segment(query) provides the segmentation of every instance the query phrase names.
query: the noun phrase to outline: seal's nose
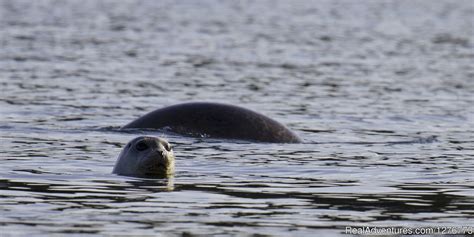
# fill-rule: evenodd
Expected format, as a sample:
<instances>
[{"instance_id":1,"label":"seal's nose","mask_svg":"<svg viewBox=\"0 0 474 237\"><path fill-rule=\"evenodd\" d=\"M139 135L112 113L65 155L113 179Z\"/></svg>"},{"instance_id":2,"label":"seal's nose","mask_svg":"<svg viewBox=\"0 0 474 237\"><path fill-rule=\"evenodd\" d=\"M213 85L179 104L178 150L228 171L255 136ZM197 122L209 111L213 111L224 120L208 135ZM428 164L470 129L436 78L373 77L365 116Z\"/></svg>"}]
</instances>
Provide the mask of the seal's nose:
<instances>
[{"instance_id":1,"label":"seal's nose","mask_svg":"<svg viewBox=\"0 0 474 237\"><path fill-rule=\"evenodd\" d=\"M165 151L163 150L165 149L161 146L161 142L158 140L153 140L153 146L152 144L153 150L155 150L161 152Z\"/></svg>"}]
</instances>

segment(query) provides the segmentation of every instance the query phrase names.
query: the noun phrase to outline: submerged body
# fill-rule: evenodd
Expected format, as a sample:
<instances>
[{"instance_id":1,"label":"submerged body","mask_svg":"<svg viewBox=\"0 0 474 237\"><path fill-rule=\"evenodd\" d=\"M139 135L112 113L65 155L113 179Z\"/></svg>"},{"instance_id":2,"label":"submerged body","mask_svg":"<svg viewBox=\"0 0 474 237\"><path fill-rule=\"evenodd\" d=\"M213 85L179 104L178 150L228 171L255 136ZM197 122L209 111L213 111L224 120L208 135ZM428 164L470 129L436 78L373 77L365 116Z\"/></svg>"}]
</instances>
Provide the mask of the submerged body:
<instances>
[{"instance_id":1,"label":"submerged body","mask_svg":"<svg viewBox=\"0 0 474 237\"><path fill-rule=\"evenodd\" d=\"M123 149L119 155L112 173L121 175L143 177L153 177L164 178L174 174L174 166L175 161L173 151L169 143L165 140L157 137L149 136L140 136L130 141Z\"/></svg>"},{"instance_id":2,"label":"submerged body","mask_svg":"<svg viewBox=\"0 0 474 237\"><path fill-rule=\"evenodd\" d=\"M197 136L203 136L215 138L237 139L242 140L276 143L298 143L302 140L295 134L283 125L274 120L263 115L247 109L231 105L212 103L201 102L197 103L187 103L175 105L156 110L141 117L124 126L123 129L132 128L167 129L173 132L184 135Z\"/></svg>"}]
</instances>

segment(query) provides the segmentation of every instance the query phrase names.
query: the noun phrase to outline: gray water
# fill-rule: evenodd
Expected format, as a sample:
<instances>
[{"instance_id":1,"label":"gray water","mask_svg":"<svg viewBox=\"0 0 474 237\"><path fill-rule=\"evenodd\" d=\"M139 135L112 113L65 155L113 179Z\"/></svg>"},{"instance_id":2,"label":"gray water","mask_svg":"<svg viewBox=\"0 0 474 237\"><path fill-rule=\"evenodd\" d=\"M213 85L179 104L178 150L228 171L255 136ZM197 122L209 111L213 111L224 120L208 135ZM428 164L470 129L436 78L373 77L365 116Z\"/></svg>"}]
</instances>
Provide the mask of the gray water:
<instances>
[{"instance_id":1,"label":"gray water","mask_svg":"<svg viewBox=\"0 0 474 237\"><path fill-rule=\"evenodd\" d=\"M0 6L0 135L0 236L75 234L108 235L121 234L146 235L247 235L308 236L316 234L343 235L346 227L474 227L474 49L474 4L470 1L163 1L1 1ZM258 111L281 122L296 132L305 142L301 144L267 144L217 139L193 138L158 132L126 133L117 130L121 126L154 109L186 101L211 101L237 105ZM173 178L152 180L111 175L111 171L120 149L131 139L141 134L154 134L168 139L175 149L177 171Z\"/></svg>"}]
</instances>

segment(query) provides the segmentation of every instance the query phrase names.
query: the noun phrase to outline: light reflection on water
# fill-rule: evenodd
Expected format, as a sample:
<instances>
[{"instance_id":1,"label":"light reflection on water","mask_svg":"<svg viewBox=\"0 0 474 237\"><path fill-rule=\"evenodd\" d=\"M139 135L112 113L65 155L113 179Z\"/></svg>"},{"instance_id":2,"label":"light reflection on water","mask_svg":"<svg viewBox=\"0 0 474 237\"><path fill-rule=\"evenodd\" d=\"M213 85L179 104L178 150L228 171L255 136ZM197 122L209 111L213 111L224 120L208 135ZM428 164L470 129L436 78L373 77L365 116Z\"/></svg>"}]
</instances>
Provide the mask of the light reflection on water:
<instances>
[{"instance_id":1,"label":"light reflection on water","mask_svg":"<svg viewBox=\"0 0 474 237\"><path fill-rule=\"evenodd\" d=\"M282 235L341 234L346 226L466 226L473 222L474 189L474 127L472 50L473 32L467 20L473 7L469 1L421 1L415 7L404 2L345 3L343 8L334 1L289 5L283 2L255 2L251 8L234 3L203 1L199 3L87 1L83 3L40 1L34 3L19 1L1 1L0 63L1 107L0 229L2 233L19 235L65 233L88 234L267 234ZM301 144L270 144L184 137L156 131L122 133L116 129L150 110L175 103L198 100L225 102L257 110L288 125L306 141ZM130 139L143 134L163 136L172 143L176 154L177 173L170 179L155 180L116 176L111 171L120 150ZM268 12L269 3L275 8Z\"/></svg>"}]
</instances>

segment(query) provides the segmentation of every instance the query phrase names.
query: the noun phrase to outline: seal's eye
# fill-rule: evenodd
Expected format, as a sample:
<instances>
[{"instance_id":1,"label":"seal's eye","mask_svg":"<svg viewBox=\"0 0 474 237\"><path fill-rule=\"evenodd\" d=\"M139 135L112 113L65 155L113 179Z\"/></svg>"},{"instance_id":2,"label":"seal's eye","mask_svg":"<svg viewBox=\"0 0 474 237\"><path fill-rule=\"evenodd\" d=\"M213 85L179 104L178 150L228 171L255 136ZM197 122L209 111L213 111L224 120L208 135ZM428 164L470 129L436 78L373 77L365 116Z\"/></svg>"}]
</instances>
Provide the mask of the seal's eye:
<instances>
[{"instance_id":1,"label":"seal's eye","mask_svg":"<svg viewBox=\"0 0 474 237\"><path fill-rule=\"evenodd\" d=\"M171 151L171 145L168 143L163 143L164 148L169 152Z\"/></svg>"},{"instance_id":2,"label":"seal's eye","mask_svg":"<svg viewBox=\"0 0 474 237\"><path fill-rule=\"evenodd\" d=\"M146 142L142 140L143 141L139 141L137 144L136 142L135 148L139 151L143 151L149 148L148 144Z\"/></svg>"}]
</instances>

